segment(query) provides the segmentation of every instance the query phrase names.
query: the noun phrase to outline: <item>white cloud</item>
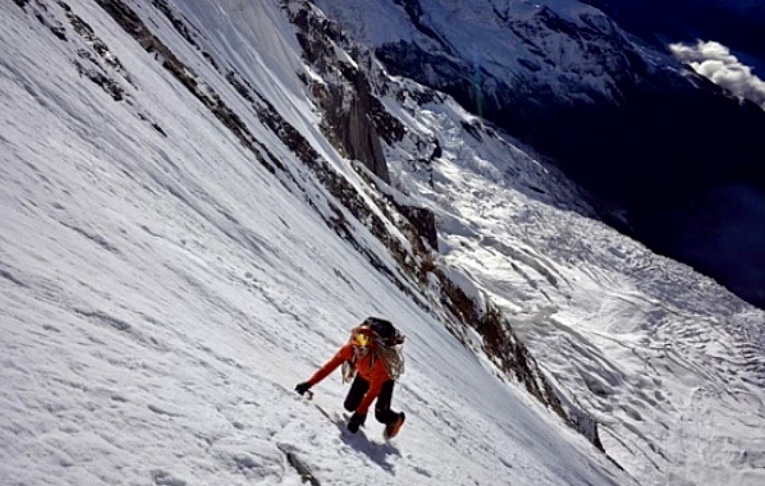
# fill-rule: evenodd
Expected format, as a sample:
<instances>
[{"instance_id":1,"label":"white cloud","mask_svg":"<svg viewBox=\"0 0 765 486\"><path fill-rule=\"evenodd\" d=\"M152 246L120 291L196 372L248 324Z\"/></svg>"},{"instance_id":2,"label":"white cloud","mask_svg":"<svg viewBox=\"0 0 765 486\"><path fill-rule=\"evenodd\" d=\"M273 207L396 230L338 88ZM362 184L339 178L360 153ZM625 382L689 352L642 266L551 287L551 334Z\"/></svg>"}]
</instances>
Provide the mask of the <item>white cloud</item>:
<instances>
[{"instance_id":1,"label":"white cloud","mask_svg":"<svg viewBox=\"0 0 765 486\"><path fill-rule=\"evenodd\" d=\"M698 41L697 46L687 46L679 43L669 45L670 49L677 58L683 62L687 63L699 74L709 79L716 84L727 89L735 95L755 102L765 109L765 82L752 73L751 68L743 64L731 53L729 48L717 42L712 41L708 42Z\"/></svg>"}]
</instances>

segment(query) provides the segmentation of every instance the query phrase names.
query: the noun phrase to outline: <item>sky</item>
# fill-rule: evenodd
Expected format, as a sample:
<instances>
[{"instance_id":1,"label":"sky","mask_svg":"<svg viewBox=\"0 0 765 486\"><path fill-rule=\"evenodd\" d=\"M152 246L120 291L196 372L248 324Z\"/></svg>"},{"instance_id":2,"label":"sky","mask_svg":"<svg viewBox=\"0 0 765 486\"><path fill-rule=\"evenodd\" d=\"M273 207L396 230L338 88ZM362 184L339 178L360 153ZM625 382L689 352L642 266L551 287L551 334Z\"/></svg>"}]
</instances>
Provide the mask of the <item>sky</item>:
<instances>
[{"instance_id":1,"label":"sky","mask_svg":"<svg viewBox=\"0 0 765 486\"><path fill-rule=\"evenodd\" d=\"M463 128L477 121L449 100L414 106L415 84L391 78L385 106L406 124L410 135L386 151L394 179L386 191L430 208L438 217L440 243L434 258L465 288L500 305L558 391L601 422L601 439L620 469L492 363L481 350L479 336L466 330L474 345L466 347L448 331L445 311L434 302L439 290L400 277L428 308L423 308L326 223L339 207L359 248L372 253L395 275L403 274L380 241L334 199L277 135L266 127L224 77L229 68L263 96L380 215L384 214L372 189L320 133L320 115L297 76L307 72L293 28L275 2L197 1L170 4L191 28L199 47L188 44L159 9L141 2L126 2L202 83L236 111L253 136L286 170L273 174L207 109L94 2L83 0L67 4L41 1L7 8L0 20L0 352L0 475L8 485L121 484L193 485L220 484L303 484L291 461L306 465L321 484L742 484L758 484L765 478L762 335L756 326L764 315L686 267L660 257L587 217L574 186L506 138L479 124L481 143ZM292 391L345 342L350 329L368 315L387 316L406 334L407 369L394 393L394 408L407 412L407 424L392 442L382 440L382 425L370 420L361 435L348 434L341 404L347 390L336 373L317 386L311 402ZM417 140L440 139L444 155L428 170L416 167ZM406 247L406 237L386 218L387 230ZM119 101L104 85L122 89Z\"/></svg>"}]
</instances>

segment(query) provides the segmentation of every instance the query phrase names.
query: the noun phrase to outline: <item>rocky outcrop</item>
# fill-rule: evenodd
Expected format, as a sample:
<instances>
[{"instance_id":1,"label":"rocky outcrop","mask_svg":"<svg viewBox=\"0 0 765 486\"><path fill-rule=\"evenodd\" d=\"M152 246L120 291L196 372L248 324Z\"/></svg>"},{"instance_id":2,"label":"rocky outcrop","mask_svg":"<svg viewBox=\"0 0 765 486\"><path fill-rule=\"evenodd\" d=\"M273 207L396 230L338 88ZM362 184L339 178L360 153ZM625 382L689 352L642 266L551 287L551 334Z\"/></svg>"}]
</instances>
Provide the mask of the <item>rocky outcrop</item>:
<instances>
[{"instance_id":1,"label":"rocky outcrop","mask_svg":"<svg viewBox=\"0 0 765 486\"><path fill-rule=\"evenodd\" d=\"M390 184L390 177L382 143L392 144L402 140L406 132L402 123L387 111L380 100L374 93L368 73L373 71L373 60L369 52L364 52L352 43L334 23L320 16L306 4L296 6L291 4L286 7L295 26L299 29L297 37L304 52L304 60L322 76L322 83L305 79L309 90L322 108L324 116L323 130L339 151L350 159L358 160L377 177ZM406 217L416 233L433 249L438 248L435 216L425 208L398 204L394 199L389 201ZM337 48L355 53L354 64L338 58ZM441 149L437 146L435 152Z\"/></svg>"},{"instance_id":2,"label":"rocky outcrop","mask_svg":"<svg viewBox=\"0 0 765 486\"><path fill-rule=\"evenodd\" d=\"M435 216L432 211L422 207L402 205L397 205L397 209L407 218L416 229L418 233L428 244L434 250L438 250L438 240Z\"/></svg>"},{"instance_id":3,"label":"rocky outcrop","mask_svg":"<svg viewBox=\"0 0 765 486\"><path fill-rule=\"evenodd\" d=\"M291 20L299 30L297 36L303 50L306 62L314 68L322 78L323 83L306 80L310 91L321 107L324 114L323 130L339 151L349 158L360 161L380 179L390 183L390 177L380 138L389 143L403 136L403 125L388 113L373 93L367 74L360 65L373 62L369 56L356 50L356 60L345 61L338 58L336 50L348 42L339 29L330 21L317 15L307 4L298 7L288 8Z\"/></svg>"},{"instance_id":4,"label":"rocky outcrop","mask_svg":"<svg viewBox=\"0 0 765 486\"><path fill-rule=\"evenodd\" d=\"M349 158L360 161L376 175L386 182L391 182L381 142L371 116L372 110L372 97L366 77L360 70L355 70L352 76L352 95L350 101L350 107L345 109L345 96L331 98L326 102L327 117L330 125L336 132Z\"/></svg>"}]
</instances>

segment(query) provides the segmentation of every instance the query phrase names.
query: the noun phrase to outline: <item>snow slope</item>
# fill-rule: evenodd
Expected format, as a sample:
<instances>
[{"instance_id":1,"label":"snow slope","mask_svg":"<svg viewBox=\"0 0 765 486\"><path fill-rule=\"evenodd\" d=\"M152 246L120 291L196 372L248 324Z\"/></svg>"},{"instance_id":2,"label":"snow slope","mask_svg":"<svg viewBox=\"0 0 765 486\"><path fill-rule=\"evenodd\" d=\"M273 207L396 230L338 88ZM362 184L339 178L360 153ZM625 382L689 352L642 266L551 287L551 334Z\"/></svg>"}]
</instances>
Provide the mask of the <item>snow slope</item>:
<instances>
[{"instance_id":1,"label":"snow slope","mask_svg":"<svg viewBox=\"0 0 765 486\"><path fill-rule=\"evenodd\" d=\"M327 225L333 199L276 134L264 126L224 79L225 68L233 67L356 186L363 182L319 134L309 98L301 94L295 72L302 69L292 30L272 2L184 2L174 6L197 31L200 49L192 49L154 3L127 2L203 83L196 87L236 109L254 141L250 150L191 91L161 66L173 61L161 50L148 54L95 1L21 1L5 5L0 20L0 192L2 225L0 229L0 476L7 485L100 484L302 484L294 461L308 466L321 484L632 484L601 453L513 383L498 378L492 365L464 348L433 313L427 313ZM395 442L381 442L381 426L370 420L365 433L354 437L345 432L339 406L345 391L335 375L317 388L314 404L291 391L345 341L348 329L370 313L392 318L407 336L408 370L395 395L395 406L405 410L410 421ZM389 267L396 263L362 224L350 223L354 237ZM273 173L253 155L267 150L286 170ZM223 72L218 72L202 53L212 55Z\"/></svg>"},{"instance_id":2,"label":"snow slope","mask_svg":"<svg viewBox=\"0 0 765 486\"><path fill-rule=\"evenodd\" d=\"M627 470L622 471L484 357L467 349L447 331L443 315L425 291L405 282L407 293L363 254L370 251L394 277L398 264L376 237L337 202L276 131L266 126L225 76L231 72L266 99L381 216L364 182L319 131L320 115L297 75L319 76L303 63L294 31L274 1L126 2L201 82L197 97L162 66L165 54L145 52L96 1L49 2L17 0L0 19L0 313L0 476L5 484L295 484L302 484L295 461L310 468L319 484L606 484L761 484L765 477L763 315L686 267L657 256L594 220L573 186L518 145L470 117L444 96L422 107L409 97L420 88L405 80L392 80L386 106L406 124L410 134L387 151L394 188L382 189L428 206L438 216L440 261L462 285L501 304L563 396L596 417L606 452ZM396 390L394 406L407 412L408 423L394 442L381 441L382 426L371 418L362 436L346 433L341 405L345 390L335 374L317 387L313 404L291 391L344 342L349 328L368 315L386 315L406 333L407 371ZM214 94L249 128L240 138L199 99ZM191 30L195 48L161 9L168 4ZM354 241L340 238L330 224L339 209ZM423 166L433 147L416 142L438 140L443 153ZM388 223L390 234L406 246L406 237ZM72 13L87 23L92 32L72 20Z\"/></svg>"}]
</instances>

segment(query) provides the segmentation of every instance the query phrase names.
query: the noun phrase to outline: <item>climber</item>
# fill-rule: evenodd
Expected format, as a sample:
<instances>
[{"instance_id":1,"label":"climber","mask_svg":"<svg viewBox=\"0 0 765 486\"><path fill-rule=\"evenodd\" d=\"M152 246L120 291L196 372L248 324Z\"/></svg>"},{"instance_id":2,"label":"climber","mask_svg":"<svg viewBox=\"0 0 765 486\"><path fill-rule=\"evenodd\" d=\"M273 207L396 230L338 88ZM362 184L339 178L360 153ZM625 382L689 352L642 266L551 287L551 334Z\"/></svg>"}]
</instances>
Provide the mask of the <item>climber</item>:
<instances>
[{"instance_id":1,"label":"climber","mask_svg":"<svg viewBox=\"0 0 765 486\"><path fill-rule=\"evenodd\" d=\"M388 320L371 317L352 330L350 340L307 381L298 384L294 389L302 396L342 364L344 382L353 381L344 403L345 409L353 413L347 425L349 432L356 433L365 422L368 409L376 398L375 418L385 425L384 436L388 440L398 433L405 420L405 414L401 412L394 412L391 408L392 395L395 382L403 372L404 362L400 347L405 339Z\"/></svg>"}]
</instances>

